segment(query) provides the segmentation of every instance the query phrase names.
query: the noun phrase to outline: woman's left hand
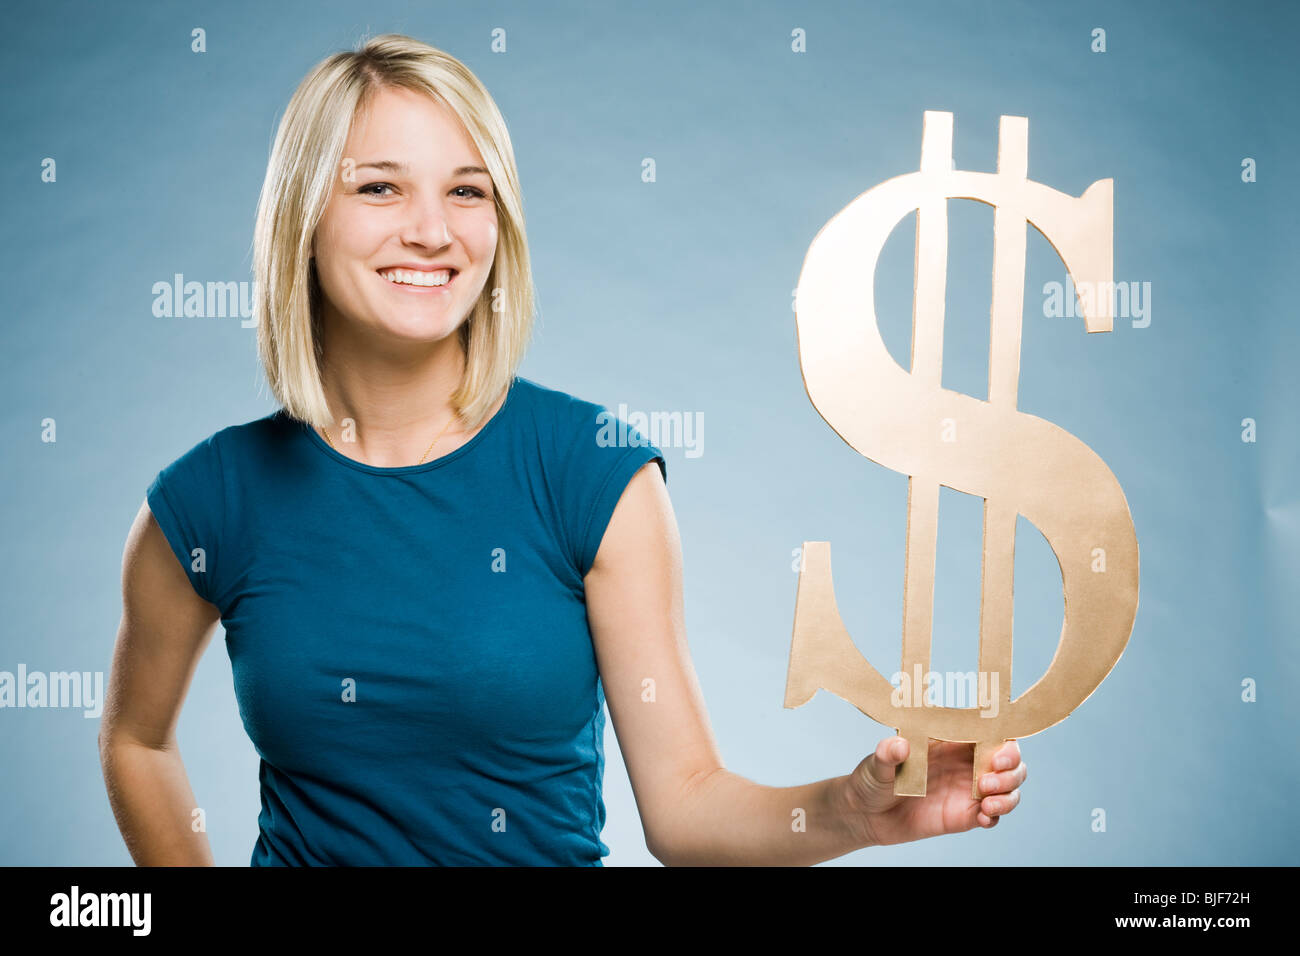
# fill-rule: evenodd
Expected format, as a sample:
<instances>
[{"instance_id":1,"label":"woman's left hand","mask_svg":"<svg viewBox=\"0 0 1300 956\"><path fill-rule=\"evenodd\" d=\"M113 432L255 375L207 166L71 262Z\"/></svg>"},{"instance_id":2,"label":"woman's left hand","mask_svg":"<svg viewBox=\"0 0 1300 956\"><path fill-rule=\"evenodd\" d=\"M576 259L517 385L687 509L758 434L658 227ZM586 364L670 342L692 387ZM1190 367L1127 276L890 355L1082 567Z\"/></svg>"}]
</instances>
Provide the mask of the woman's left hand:
<instances>
[{"instance_id":1,"label":"woman's left hand","mask_svg":"<svg viewBox=\"0 0 1300 956\"><path fill-rule=\"evenodd\" d=\"M963 832L977 826L989 829L1020 803L1020 789L1028 774L1016 741L1008 741L994 754L993 771L980 778L980 798L971 797L974 744L933 740L929 741L926 796L896 796L893 791L896 770L910 752L906 739L896 736L881 741L873 754L864 759L846 781L846 811L865 838L865 845L891 845L950 833Z\"/></svg>"}]
</instances>

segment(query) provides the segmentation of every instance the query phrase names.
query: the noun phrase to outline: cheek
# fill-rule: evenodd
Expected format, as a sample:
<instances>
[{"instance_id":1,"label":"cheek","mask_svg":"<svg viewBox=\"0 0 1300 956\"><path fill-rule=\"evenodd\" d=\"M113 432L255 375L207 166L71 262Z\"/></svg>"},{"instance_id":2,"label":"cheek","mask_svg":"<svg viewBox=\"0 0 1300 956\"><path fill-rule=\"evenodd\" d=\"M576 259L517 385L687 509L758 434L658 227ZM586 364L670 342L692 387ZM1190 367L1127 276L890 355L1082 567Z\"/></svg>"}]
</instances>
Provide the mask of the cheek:
<instances>
[{"instance_id":1,"label":"cheek","mask_svg":"<svg viewBox=\"0 0 1300 956\"><path fill-rule=\"evenodd\" d=\"M377 240L383 236L387 227L380 216L363 214L369 210L332 204L326 211L317 229L317 255L340 262L368 257L373 254L373 248Z\"/></svg>"},{"instance_id":2,"label":"cheek","mask_svg":"<svg viewBox=\"0 0 1300 956\"><path fill-rule=\"evenodd\" d=\"M356 266L356 256L357 234L337 219L323 220L317 231L315 239L316 270L322 291L327 299L336 305L353 299L357 289Z\"/></svg>"},{"instance_id":3,"label":"cheek","mask_svg":"<svg viewBox=\"0 0 1300 956\"><path fill-rule=\"evenodd\" d=\"M339 245L340 237L346 234L346 230L339 229L338 217L327 212L318 225L313 242L313 248L322 277L336 269L341 251Z\"/></svg>"},{"instance_id":4,"label":"cheek","mask_svg":"<svg viewBox=\"0 0 1300 956\"><path fill-rule=\"evenodd\" d=\"M374 243L372 238L362 230L360 223L348 224L335 221L329 233L317 232L317 269L323 289L330 298L337 301L355 296L357 288L364 288L364 275L368 270L368 263L374 254Z\"/></svg>"},{"instance_id":5,"label":"cheek","mask_svg":"<svg viewBox=\"0 0 1300 956\"><path fill-rule=\"evenodd\" d=\"M499 234L498 224L495 218L485 220L476 227L474 234L474 248L475 256L481 261L489 263L494 256Z\"/></svg>"}]
</instances>

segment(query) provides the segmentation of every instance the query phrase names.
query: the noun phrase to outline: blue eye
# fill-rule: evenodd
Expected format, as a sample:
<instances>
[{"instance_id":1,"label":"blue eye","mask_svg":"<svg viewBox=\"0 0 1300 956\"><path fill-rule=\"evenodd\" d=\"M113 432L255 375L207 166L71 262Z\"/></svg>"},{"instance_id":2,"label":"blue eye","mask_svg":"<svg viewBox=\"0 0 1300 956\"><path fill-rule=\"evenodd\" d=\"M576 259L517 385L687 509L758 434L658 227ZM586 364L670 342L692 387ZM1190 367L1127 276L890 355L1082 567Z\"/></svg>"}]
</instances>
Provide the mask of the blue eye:
<instances>
[{"instance_id":1,"label":"blue eye","mask_svg":"<svg viewBox=\"0 0 1300 956\"><path fill-rule=\"evenodd\" d=\"M394 188L390 184L384 183L372 183L364 186L357 190L358 193L370 195L382 195L379 193L369 191L375 188L379 187L391 189Z\"/></svg>"}]
</instances>

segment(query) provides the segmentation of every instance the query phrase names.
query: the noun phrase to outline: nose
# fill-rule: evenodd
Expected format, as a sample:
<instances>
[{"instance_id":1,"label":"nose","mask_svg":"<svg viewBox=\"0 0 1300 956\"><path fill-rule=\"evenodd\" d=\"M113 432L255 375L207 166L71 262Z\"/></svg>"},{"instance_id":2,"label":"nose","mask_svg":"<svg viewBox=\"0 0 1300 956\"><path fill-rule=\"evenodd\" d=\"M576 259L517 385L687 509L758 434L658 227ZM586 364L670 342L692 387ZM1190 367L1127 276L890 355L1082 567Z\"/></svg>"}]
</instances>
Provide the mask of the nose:
<instances>
[{"instance_id":1,"label":"nose","mask_svg":"<svg viewBox=\"0 0 1300 956\"><path fill-rule=\"evenodd\" d=\"M413 202L408 206L410 213L403 225L401 240L406 244L420 246L432 250L438 250L453 242L447 215L440 197L434 195Z\"/></svg>"}]
</instances>

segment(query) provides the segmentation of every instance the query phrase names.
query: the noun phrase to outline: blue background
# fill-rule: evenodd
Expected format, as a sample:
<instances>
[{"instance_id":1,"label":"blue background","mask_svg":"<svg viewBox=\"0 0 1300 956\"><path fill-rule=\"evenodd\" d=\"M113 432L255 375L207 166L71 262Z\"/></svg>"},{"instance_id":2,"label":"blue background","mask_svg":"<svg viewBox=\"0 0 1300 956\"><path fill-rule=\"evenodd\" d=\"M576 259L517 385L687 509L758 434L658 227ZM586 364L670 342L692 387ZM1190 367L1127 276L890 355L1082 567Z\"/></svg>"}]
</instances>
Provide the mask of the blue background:
<instances>
[{"instance_id":1,"label":"blue background","mask_svg":"<svg viewBox=\"0 0 1300 956\"><path fill-rule=\"evenodd\" d=\"M1075 433L1106 461L1126 491L1141 548L1141 600L1130 645L1107 681L1065 722L1021 743L1030 771L1020 807L995 829L849 854L832 864L1285 864L1297 861L1296 652L1298 541L1294 294L1297 128L1292 3L857 3L447 4L373 3L41 4L1 33L4 206L3 438L0 669L108 671L121 606L119 575L124 536L155 472L209 433L273 409L256 360L254 332L237 318L155 318L152 285L179 272L197 281L249 281L253 215L275 126L294 87L315 62L371 33L405 32L459 56L491 90L509 123L523 184L541 315L521 374L596 402L704 416L703 455L664 447L684 546L687 636L727 767L765 785L791 785L847 773L890 731L824 691L799 710L782 709L797 575L793 551L806 539L832 542L838 603L858 646L886 677L898 667L907 478L865 460L836 436L808 401L797 360L792 295L809 242L827 220L871 185L918 168L923 110L953 111L956 167L993 171L1000 114L1029 117L1029 177L1076 196L1097 178L1115 179L1115 280L1151 283L1151 325L1087 336L1080 320L1042 316L1042 286L1065 275L1047 240L1030 230L1019 407ZM130 864L105 793L95 741L98 724L76 710L0 709L0 864ZM245 866L258 829L257 757L238 720L224 645L216 639L202 660L178 726L182 754L219 864ZM993 209L977 202L951 201L944 386L985 398ZM981 499L942 489L933 668L976 669ZM1044 673L1061 629L1060 570L1042 534L1021 518L1016 541L1014 696ZM876 292L884 339L901 365L909 363L913 218L900 222L877 266ZM607 865L651 863L612 726L606 739ZM191 53L191 28L207 30L207 53ZM1258 161L1258 183L1241 182L1242 158ZM57 159L57 183L40 181L43 158ZM1093 27L1106 29L1107 52L1090 52ZM490 52L492 29L506 30L507 52ZM1258 442L1240 440L1245 417L1258 421ZM40 441L45 417L57 420L57 443ZM641 182L642 158L655 159L657 182ZM1258 702L1241 701L1243 679L1258 682ZM791 52L793 29L806 30L807 53ZM1106 810L1107 832L1092 831L1093 808Z\"/></svg>"}]
</instances>

